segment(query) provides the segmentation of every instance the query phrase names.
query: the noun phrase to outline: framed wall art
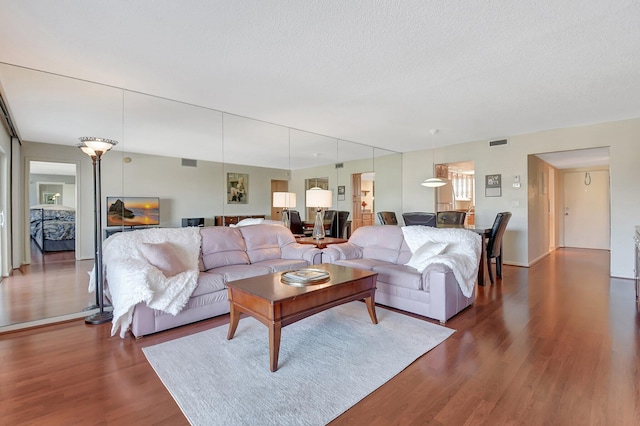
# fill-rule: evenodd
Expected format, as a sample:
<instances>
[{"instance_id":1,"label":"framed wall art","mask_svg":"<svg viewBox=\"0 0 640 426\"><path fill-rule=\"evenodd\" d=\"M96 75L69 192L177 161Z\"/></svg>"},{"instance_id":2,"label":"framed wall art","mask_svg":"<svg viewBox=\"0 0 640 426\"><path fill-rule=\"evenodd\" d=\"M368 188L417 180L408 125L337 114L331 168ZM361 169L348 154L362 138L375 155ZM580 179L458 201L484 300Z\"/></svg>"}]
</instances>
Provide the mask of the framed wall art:
<instances>
[{"instance_id":1,"label":"framed wall art","mask_svg":"<svg viewBox=\"0 0 640 426\"><path fill-rule=\"evenodd\" d=\"M238 173L227 173L227 204L248 204L248 194L249 178L248 174Z\"/></svg>"},{"instance_id":2,"label":"framed wall art","mask_svg":"<svg viewBox=\"0 0 640 426\"><path fill-rule=\"evenodd\" d=\"M485 197L501 197L501 174L494 174L490 175L485 175Z\"/></svg>"}]
</instances>

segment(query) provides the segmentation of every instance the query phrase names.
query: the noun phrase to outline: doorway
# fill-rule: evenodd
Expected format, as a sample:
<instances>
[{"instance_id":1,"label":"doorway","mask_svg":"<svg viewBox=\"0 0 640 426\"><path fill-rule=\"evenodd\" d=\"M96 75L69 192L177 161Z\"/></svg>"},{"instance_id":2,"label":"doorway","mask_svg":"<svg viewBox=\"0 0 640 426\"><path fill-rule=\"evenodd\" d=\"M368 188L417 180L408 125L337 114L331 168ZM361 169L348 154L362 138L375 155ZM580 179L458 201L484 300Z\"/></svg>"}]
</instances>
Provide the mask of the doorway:
<instances>
[{"instance_id":1,"label":"doorway","mask_svg":"<svg viewBox=\"0 0 640 426\"><path fill-rule=\"evenodd\" d=\"M533 154L539 161L528 161L529 167L528 195L529 201L529 263L534 262L558 247L569 247L610 250L610 206L609 147L600 147L575 150ZM549 235L548 245L542 246L541 235ZM544 216L549 216L547 221L538 220ZM537 165L541 159L546 165ZM536 205L530 201L540 199ZM542 177L539 184L536 180Z\"/></svg>"},{"instance_id":2,"label":"doorway","mask_svg":"<svg viewBox=\"0 0 640 426\"><path fill-rule=\"evenodd\" d=\"M76 163L68 163L31 160L29 164L29 223L26 230L30 236L29 242L31 246L29 263L41 263L62 258L75 258L76 240ZM41 217L43 221L39 224L35 217Z\"/></svg>"},{"instance_id":3,"label":"doorway","mask_svg":"<svg viewBox=\"0 0 640 426\"><path fill-rule=\"evenodd\" d=\"M465 224L470 225L475 225L475 166L474 161L459 162L440 164L436 164L436 177L446 180L446 185L439 187L434 191L436 199L435 203L436 207L436 212L445 211L461 211L466 212L465 220Z\"/></svg>"}]
</instances>

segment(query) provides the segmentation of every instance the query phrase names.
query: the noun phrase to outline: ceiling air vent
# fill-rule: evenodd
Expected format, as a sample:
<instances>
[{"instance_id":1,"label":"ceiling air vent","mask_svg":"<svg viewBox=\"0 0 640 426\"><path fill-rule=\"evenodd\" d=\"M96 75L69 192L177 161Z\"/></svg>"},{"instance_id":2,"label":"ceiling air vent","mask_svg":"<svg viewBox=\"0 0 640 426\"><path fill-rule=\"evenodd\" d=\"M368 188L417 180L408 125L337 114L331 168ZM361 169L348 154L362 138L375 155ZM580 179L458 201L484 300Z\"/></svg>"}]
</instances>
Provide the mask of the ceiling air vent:
<instances>
[{"instance_id":1,"label":"ceiling air vent","mask_svg":"<svg viewBox=\"0 0 640 426\"><path fill-rule=\"evenodd\" d=\"M489 141L489 146L492 147L497 146L508 145L508 139L501 139L503 140L499 140Z\"/></svg>"},{"instance_id":2,"label":"ceiling air vent","mask_svg":"<svg viewBox=\"0 0 640 426\"><path fill-rule=\"evenodd\" d=\"M185 167L197 167L197 160L189 159L184 159L183 157L182 162L182 166Z\"/></svg>"}]
</instances>

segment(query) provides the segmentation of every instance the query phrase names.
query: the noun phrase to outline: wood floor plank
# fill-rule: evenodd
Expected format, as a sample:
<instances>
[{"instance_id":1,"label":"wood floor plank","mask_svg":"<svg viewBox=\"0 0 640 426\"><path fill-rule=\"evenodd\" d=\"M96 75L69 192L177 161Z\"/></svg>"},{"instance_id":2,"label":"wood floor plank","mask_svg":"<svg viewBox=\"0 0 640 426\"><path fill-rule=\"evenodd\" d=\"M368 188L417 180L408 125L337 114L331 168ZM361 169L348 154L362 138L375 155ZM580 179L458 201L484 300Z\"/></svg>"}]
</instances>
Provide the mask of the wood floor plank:
<instances>
[{"instance_id":1,"label":"wood floor plank","mask_svg":"<svg viewBox=\"0 0 640 426\"><path fill-rule=\"evenodd\" d=\"M640 319L631 280L608 278L609 252L593 250L561 249L529 269L504 266L503 279L496 285L478 289L478 297L474 305L449 321L446 326L457 330L452 336L332 422L333 426L366 424L375 425L527 424L640 425ZM85 425L142 424L184 425L188 422L141 352L144 347L228 324L228 314L220 317L135 340L130 334L124 339L109 336L110 324L91 326L80 320L29 330L0 334L0 411L3 424L81 424ZM45 269L24 272L25 281L75 280L88 269L57 266L48 277L39 276Z\"/></svg>"}]
</instances>

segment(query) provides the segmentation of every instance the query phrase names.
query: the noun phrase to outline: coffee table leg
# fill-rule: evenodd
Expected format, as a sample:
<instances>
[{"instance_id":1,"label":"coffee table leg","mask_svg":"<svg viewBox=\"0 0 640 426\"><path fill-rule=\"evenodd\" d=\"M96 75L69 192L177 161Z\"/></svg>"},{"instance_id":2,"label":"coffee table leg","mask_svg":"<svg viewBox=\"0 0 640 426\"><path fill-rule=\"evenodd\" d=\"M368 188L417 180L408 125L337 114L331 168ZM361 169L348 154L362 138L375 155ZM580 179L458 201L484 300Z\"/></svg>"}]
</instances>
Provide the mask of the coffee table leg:
<instances>
[{"instance_id":1,"label":"coffee table leg","mask_svg":"<svg viewBox=\"0 0 640 426\"><path fill-rule=\"evenodd\" d=\"M269 327L269 338L270 360L270 371L273 372L277 371L280 342L281 334L281 329L282 327L280 322L273 322Z\"/></svg>"},{"instance_id":2,"label":"coffee table leg","mask_svg":"<svg viewBox=\"0 0 640 426\"><path fill-rule=\"evenodd\" d=\"M373 324L378 324L377 315L376 315L374 298L373 294L369 297L365 298L365 300L369 314Z\"/></svg>"},{"instance_id":3,"label":"coffee table leg","mask_svg":"<svg viewBox=\"0 0 640 426\"><path fill-rule=\"evenodd\" d=\"M232 339L234 335L238 325L240 317L240 312L234 308L233 302L230 306L230 319L229 328L228 332L227 339L228 340Z\"/></svg>"}]
</instances>

